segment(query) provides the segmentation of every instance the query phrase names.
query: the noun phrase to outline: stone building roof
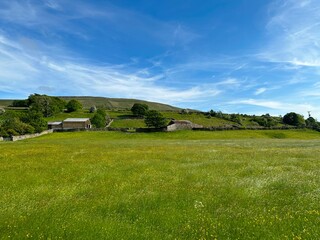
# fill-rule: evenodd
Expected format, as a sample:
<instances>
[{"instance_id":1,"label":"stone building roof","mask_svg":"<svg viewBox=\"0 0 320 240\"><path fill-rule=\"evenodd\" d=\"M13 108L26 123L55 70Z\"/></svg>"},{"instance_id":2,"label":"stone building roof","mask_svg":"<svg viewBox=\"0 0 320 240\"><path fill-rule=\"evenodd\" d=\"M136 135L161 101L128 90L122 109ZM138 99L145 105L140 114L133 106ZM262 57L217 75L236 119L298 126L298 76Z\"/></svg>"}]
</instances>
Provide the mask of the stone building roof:
<instances>
[{"instance_id":1,"label":"stone building roof","mask_svg":"<svg viewBox=\"0 0 320 240\"><path fill-rule=\"evenodd\" d=\"M62 122L48 122L48 125L58 125L62 124Z\"/></svg>"}]
</instances>

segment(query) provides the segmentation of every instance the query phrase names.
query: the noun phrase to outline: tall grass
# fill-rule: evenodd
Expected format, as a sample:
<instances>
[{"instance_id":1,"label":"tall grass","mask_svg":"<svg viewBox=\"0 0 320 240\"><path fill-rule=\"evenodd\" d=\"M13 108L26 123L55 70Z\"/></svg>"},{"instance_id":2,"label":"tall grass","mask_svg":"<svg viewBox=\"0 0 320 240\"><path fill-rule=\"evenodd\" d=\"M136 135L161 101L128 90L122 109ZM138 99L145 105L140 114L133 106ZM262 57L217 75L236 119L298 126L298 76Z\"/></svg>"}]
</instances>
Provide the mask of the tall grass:
<instances>
[{"instance_id":1,"label":"tall grass","mask_svg":"<svg viewBox=\"0 0 320 240\"><path fill-rule=\"evenodd\" d=\"M200 239L320 239L320 205L320 163L318 157L320 153L320 136L318 132L304 131L240 131L218 132L181 132L171 133L134 134L113 132L58 133L15 143L0 143L0 239Z\"/></svg>"}]
</instances>

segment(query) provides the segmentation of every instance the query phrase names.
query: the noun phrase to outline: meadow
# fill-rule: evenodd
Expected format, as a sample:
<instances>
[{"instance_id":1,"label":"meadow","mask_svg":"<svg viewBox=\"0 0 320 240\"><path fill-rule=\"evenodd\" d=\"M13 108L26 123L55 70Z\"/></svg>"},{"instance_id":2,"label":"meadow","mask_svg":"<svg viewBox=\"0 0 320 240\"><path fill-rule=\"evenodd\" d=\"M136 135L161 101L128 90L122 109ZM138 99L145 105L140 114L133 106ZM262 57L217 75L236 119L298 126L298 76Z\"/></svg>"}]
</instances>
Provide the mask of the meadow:
<instances>
[{"instance_id":1,"label":"meadow","mask_svg":"<svg viewBox=\"0 0 320 240\"><path fill-rule=\"evenodd\" d=\"M204 132L186 131L167 133L76 132L72 133L58 133L18 142L0 142L0 239L255 239L320 239L320 159L320 133L308 130L266 131L243 131Z\"/></svg>"}]
</instances>

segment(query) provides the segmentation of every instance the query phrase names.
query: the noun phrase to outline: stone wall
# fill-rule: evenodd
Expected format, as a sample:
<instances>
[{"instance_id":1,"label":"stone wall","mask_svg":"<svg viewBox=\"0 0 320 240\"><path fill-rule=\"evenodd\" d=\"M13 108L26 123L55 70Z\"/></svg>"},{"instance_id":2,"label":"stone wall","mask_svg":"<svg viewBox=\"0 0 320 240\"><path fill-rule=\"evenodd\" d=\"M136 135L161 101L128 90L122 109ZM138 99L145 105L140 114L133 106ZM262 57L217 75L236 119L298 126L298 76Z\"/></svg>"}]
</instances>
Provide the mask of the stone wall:
<instances>
[{"instance_id":1,"label":"stone wall","mask_svg":"<svg viewBox=\"0 0 320 240\"><path fill-rule=\"evenodd\" d=\"M17 136L13 136L11 137L11 141L16 141L23 140L31 138L33 138L48 134L52 133L53 131L51 128L50 130L46 130L40 133L33 134L29 134Z\"/></svg>"}]
</instances>

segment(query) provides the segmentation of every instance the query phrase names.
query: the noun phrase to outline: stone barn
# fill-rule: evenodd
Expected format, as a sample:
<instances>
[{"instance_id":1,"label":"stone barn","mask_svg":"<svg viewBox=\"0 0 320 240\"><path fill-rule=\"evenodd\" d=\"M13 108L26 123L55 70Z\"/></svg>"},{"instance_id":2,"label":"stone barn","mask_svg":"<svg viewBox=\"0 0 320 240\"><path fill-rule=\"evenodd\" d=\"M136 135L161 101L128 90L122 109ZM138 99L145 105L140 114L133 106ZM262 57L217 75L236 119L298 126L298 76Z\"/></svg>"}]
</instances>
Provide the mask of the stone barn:
<instances>
[{"instance_id":1,"label":"stone barn","mask_svg":"<svg viewBox=\"0 0 320 240\"><path fill-rule=\"evenodd\" d=\"M168 125L167 127L167 131L185 130L192 130L194 128L203 128L203 126L201 125L195 124L190 121L186 120L171 120Z\"/></svg>"},{"instance_id":2,"label":"stone barn","mask_svg":"<svg viewBox=\"0 0 320 240\"><path fill-rule=\"evenodd\" d=\"M62 128L65 129L90 129L92 126L89 118L66 118L62 123Z\"/></svg>"}]
</instances>

